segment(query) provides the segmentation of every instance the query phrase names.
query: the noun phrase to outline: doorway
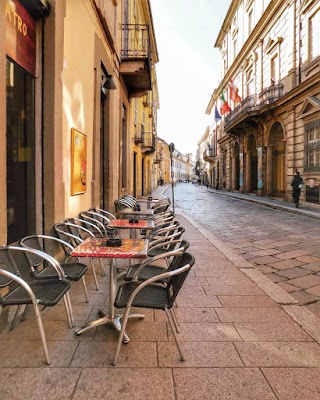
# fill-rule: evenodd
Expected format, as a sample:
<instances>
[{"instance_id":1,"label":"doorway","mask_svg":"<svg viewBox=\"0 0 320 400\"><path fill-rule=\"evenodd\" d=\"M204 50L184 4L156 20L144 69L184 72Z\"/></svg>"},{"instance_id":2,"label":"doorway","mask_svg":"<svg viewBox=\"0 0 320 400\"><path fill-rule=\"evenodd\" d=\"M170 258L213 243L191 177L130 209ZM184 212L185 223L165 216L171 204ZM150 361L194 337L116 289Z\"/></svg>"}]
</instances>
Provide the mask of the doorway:
<instances>
[{"instance_id":1,"label":"doorway","mask_svg":"<svg viewBox=\"0 0 320 400\"><path fill-rule=\"evenodd\" d=\"M7 146L7 244L13 243L29 234L35 233L35 126L34 93L34 78L10 59L6 59L6 106L7 112L6 116L7 122L6 132Z\"/></svg>"}]
</instances>

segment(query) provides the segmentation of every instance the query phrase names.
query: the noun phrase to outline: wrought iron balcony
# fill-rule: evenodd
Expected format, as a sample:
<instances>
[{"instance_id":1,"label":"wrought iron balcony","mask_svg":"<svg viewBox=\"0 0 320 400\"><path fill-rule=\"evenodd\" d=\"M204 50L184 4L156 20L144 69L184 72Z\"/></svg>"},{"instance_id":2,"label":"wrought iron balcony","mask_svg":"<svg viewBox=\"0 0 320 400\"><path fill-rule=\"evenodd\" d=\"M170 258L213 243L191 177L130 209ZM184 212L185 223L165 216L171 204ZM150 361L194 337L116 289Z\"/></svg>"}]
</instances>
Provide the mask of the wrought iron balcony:
<instances>
[{"instance_id":1,"label":"wrought iron balcony","mask_svg":"<svg viewBox=\"0 0 320 400\"><path fill-rule=\"evenodd\" d=\"M156 152L155 157L153 162L155 163L153 164L161 164L159 163L163 160L163 156L161 152Z\"/></svg>"},{"instance_id":2,"label":"wrought iron balcony","mask_svg":"<svg viewBox=\"0 0 320 400\"><path fill-rule=\"evenodd\" d=\"M155 135L151 132L145 132L144 135L144 139L142 145L142 152L145 154L150 154L154 152L155 150Z\"/></svg>"},{"instance_id":3,"label":"wrought iron balcony","mask_svg":"<svg viewBox=\"0 0 320 400\"><path fill-rule=\"evenodd\" d=\"M206 161L214 161L216 156L216 154L214 150L209 148L207 149L203 152L203 160Z\"/></svg>"},{"instance_id":4,"label":"wrought iron balcony","mask_svg":"<svg viewBox=\"0 0 320 400\"><path fill-rule=\"evenodd\" d=\"M224 127L227 131L229 127L234 124L242 121L251 115L257 115L264 110L265 107L269 107L284 95L284 87L281 83L277 85L273 85L265 89L259 94L252 95L247 97L233 110L227 115L224 121Z\"/></svg>"},{"instance_id":5,"label":"wrought iron balcony","mask_svg":"<svg viewBox=\"0 0 320 400\"><path fill-rule=\"evenodd\" d=\"M135 126L135 134L134 139L137 144L145 142L144 141L144 127L141 125L139 124Z\"/></svg>"},{"instance_id":6,"label":"wrought iron balcony","mask_svg":"<svg viewBox=\"0 0 320 400\"><path fill-rule=\"evenodd\" d=\"M134 97L140 97L145 95L148 91L152 89L151 80L151 53L149 31L149 26L141 24L123 24L121 27L121 56L120 71L130 95Z\"/></svg>"}]
</instances>

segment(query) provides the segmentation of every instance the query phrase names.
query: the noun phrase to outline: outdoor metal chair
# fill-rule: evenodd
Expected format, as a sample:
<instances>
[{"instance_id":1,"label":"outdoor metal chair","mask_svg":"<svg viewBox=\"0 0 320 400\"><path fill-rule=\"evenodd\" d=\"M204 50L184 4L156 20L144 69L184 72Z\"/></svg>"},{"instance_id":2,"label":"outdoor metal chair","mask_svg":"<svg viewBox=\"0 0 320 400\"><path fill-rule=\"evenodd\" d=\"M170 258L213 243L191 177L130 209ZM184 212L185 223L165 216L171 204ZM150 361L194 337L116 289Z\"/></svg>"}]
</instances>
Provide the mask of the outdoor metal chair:
<instances>
[{"instance_id":1,"label":"outdoor metal chair","mask_svg":"<svg viewBox=\"0 0 320 400\"><path fill-rule=\"evenodd\" d=\"M132 307L137 307L164 310L166 313L180 356L182 361L185 360L172 319L172 307L189 272L195 261L193 256L186 252L179 258L179 261L175 264L176 269L168 271L142 282L135 281L127 282L119 287L114 304L116 308L125 308L122 325L113 362L114 367L117 365L119 355L131 308ZM154 284L160 279L166 280L166 285L160 285Z\"/></svg>"},{"instance_id":2,"label":"outdoor metal chair","mask_svg":"<svg viewBox=\"0 0 320 400\"><path fill-rule=\"evenodd\" d=\"M180 226L176 228L175 232L170 235L154 240L149 243L148 252L148 256L151 257L170 251L174 250L176 246L176 241L180 239L185 230L186 229Z\"/></svg>"},{"instance_id":3,"label":"outdoor metal chair","mask_svg":"<svg viewBox=\"0 0 320 400\"><path fill-rule=\"evenodd\" d=\"M32 235L24 238L20 241L20 245L23 247L35 249L52 256L49 252L49 248L55 248L55 245L64 246L74 249L71 245L58 238L45 235ZM73 281L77 281L81 279L82 281L86 302L89 302L87 288L85 278L85 274L88 269L87 265L78 261L65 261L63 262L59 262L65 274L66 279ZM51 278L56 276L56 272L54 268L46 262L44 258L27 252L27 258L30 264L33 276L36 279L44 279Z\"/></svg>"},{"instance_id":4,"label":"outdoor metal chair","mask_svg":"<svg viewBox=\"0 0 320 400\"><path fill-rule=\"evenodd\" d=\"M93 233L89 230L79 225L65 222L61 222L54 225L54 229L58 237L63 241L68 243L75 248L78 245L83 242L86 237L95 237ZM97 278L96 271L92 258L89 258L90 265L92 269L94 279L96 288L96 290L99 290L99 286ZM62 244L65 252L66 256L70 257L70 252L71 254L70 248L68 248ZM99 258L101 269L104 276L103 267Z\"/></svg>"},{"instance_id":5,"label":"outdoor metal chair","mask_svg":"<svg viewBox=\"0 0 320 400\"><path fill-rule=\"evenodd\" d=\"M118 229L110 228L109 226L111 219L113 219L110 214L110 218L105 214L101 213L103 212L98 212L92 209L87 210L89 211L84 211L80 213L80 217L85 220L97 225L101 230L102 232L103 230L104 237L108 237L113 238L117 235L119 235L119 231Z\"/></svg>"},{"instance_id":6,"label":"outdoor metal chair","mask_svg":"<svg viewBox=\"0 0 320 400\"><path fill-rule=\"evenodd\" d=\"M63 298L70 328L74 327L74 320L71 303L69 296L70 282L66 280L64 272L57 261L52 257L37 250L27 248L12 246L0 247L0 288L9 287L9 292L4 295L0 295L0 305L3 307L14 306L18 306L13 320L11 326L12 330L16 320L23 305L27 306L33 304L37 322L43 347L47 364L51 364L50 360L41 316L42 311L47 307L51 307L55 305ZM15 252L20 252L42 258L56 270L56 277L41 279L32 279L28 280L21 278L20 269L30 268L25 258L26 263L20 262L24 265L18 265L14 258ZM40 310L39 305L44 307Z\"/></svg>"}]
</instances>

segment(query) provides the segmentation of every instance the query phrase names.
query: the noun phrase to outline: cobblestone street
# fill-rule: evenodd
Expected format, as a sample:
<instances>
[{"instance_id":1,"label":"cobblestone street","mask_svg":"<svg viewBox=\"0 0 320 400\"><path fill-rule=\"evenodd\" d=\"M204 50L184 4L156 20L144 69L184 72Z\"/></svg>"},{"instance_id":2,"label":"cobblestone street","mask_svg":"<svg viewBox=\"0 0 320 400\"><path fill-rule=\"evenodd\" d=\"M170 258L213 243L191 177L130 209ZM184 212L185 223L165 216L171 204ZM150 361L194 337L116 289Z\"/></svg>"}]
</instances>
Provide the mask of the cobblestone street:
<instances>
[{"instance_id":1,"label":"cobblestone street","mask_svg":"<svg viewBox=\"0 0 320 400\"><path fill-rule=\"evenodd\" d=\"M208 190L203 186L197 186L185 183L180 183L174 188L175 204L176 208L188 215L227 244L238 254L247 260L264 274L312 312L320 318L320 220L245 201L229 196L223 195L223 192ZM167 195L172 195L172 189L168 188Z\"/></svg>"}]
</instances>

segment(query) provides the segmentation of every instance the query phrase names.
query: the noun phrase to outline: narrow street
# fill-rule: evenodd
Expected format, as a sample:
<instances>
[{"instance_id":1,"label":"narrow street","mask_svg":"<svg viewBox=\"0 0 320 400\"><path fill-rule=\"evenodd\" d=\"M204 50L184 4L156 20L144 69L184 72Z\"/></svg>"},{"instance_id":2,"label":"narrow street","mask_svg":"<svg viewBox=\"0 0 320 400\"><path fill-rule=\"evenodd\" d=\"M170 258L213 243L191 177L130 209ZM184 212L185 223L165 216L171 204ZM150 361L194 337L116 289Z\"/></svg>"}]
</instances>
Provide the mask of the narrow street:
<instances>
[{"instance_id":1,"label":"narrow street","mask_svg":"<svg viewBox=\"0 0 320 400\"><path fill-rule=\"evenodd\" d=\"M315 219L260 205L226 196L221 192L208 189L204 186L197 186L190 183L178 183L174 189L175 207L181 213L187 215L215 235L219 239L229 245L236 254L240 255L251 263L261 272L287 292L299 302L320 318L320 221ZM170 186L165 193L172 197L172 189Z\"/></svg>"}]
</instances>

